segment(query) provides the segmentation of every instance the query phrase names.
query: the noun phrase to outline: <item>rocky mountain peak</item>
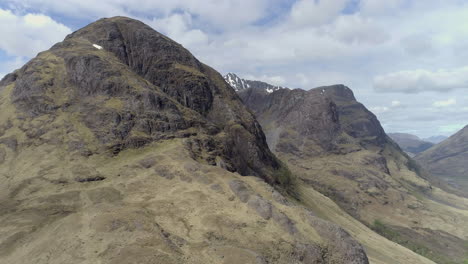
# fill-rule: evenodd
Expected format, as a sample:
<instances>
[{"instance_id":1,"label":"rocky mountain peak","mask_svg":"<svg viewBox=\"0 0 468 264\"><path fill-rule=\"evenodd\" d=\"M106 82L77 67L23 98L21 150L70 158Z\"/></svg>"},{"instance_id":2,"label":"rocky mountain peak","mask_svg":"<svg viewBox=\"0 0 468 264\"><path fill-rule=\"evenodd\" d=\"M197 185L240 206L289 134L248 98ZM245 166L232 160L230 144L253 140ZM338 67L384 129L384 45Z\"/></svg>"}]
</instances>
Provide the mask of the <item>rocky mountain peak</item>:
<instances>
[{"instance_id":1,"label":"rocky mountain peak","mask_svg":"<svg viewBox=\"0 0 468 264\"><path fill-rule=\"evenodd\" d=\"M312 89L310 90L315 91L333 98L335 100L352 101L356 101L356 99L352 90L348 87L344 85L340 84L335 84L337 85L323 86Z\"/></svg>"},{"instance_id":2,"label":"rocky mountain peak","mask_svg":"<svg viewBox=\"0 0 468 264\"><path fill-rule=\"evenodd\" d=\"M77 151L87 155L108 152L114 155L125 149L142 147L151 143L173 138L187 138L187 147L191 149L194 158L203 160L213 165L217 164L244 175L259 175L271 182L277 181L265 171L280 169L279 163L269 150L260 126L219 73L199 61L185 48L139 21L124 17L114 17L99 20L67 36L64 41L56 44L49 50L41 53L20 69L5 77L0 85L11 89L12 102L26 123L41 117L47 121L37 128L38 133L47 133L55 119L63 119L62 115L71 116L76 124L66 123L77 134L70 145L70 151ZM27 140L31 142L40 138L39 134ZM83 129L89 130L86 135L82 134Z\"/></svg>"}]
</instances>

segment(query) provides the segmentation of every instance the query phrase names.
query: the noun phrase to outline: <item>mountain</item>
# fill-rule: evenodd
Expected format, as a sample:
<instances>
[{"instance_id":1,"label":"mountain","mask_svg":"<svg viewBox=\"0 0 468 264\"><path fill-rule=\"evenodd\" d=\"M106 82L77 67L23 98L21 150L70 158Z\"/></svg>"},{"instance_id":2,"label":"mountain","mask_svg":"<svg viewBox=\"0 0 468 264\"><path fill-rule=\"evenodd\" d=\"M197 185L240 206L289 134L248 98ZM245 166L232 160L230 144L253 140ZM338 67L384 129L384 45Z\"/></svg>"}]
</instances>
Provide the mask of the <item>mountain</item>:
<instances>
[{"instance_id":1,"label":"mountain","mask_svg":"<svg viewBox=\"0 0 468 264\"><path fill-rule=\"evenodd\" d=\"M414 135L405 133L388 133L388 136L398 144L406 153L412 157L413 157L417 154L428 149L434 145L433 143L425 141Z\"/></svg>"},{"instance_id":2,"label":"mountain","mask_svg":"<svg viewBox=\"0 0 468 264\"><path fill-rule=\"evenodd\" d=\"M438 136L433 136L423 139L425 141L433 143L433 144L437 144L443 141L448 138L448 137L440 135Z\"/></svg>"},{"instance_id":3,"label":"mountain","mask_svg":"<svg viewBox=\"0 0 468 264\"><path fill-rule=\"evenodd\" d=\"M260 125L219 73L198 60L182 46L138 21L123 17L116 17L99 20L73 33L0 81L0 248L0 263L243 263L369 263L364 248L344 229L319 217L318 213L295 199L295 177L270 151ZM375 235L368 236L382 242L381 253L373 253L375 259L417 260L428 263L425 259L398 247ZM323 206L334 207L332 203L310 192L323 200ZM360 225L350 220L346 224L355 228Z\"/></svg>"},{"instance_id":4,"label":"mountain","mask_svg":"<svg viewBox=\"0 0 468 264\"><path fill-rule=\"evenodd\" d=\"M459 191L468 197L468 163L467 165L468 157L468 126L466 126L455 134L438 144L416 156L416 160L422 164L436 179L448 184L448 187Z\"/></svg>"},{"instance_id":5,"label":"mountain","mask_svg":"<svg viewBox=\"0 0 468 264\"><path fill-rule=\"evenodd\" d=\"M333 85L312 89L307 91L299 89L280 89L272 93L265 93L256 89L247 89L237 92L242 100L256 116L264 130L270 148L280 159L286 163L294 174L299 176L298 199L312 207L318 204L309 192L317 190L335 202L350 215L383 236L433 260L438 263L464 263L467 251L468 228L464 225L468 220L468 200L444 191L432 185L425 177L420 167L394 143L392 139L386 135L375 115L357 101L351 89L343 85ZM322 214L330 220L336 216L327 216L329 212L322 210ZM359 241L365 246L369 246L365 239ZM342 226L346 226L346 222L339 222Z\"/></svg>"},{"instance_id":6,"label":"mountain","mask_svg":"<svg viewBox=\"0 0 468 264\"><path fill-rule=\"evenodd\" d=\"M255 81L242 79L235 74L233 73L228 73L228 74L224 76L225 81L236 91L239 91L251 88L254 89L258 89L264 91L268 93L272 93L274 91L281 89L287 89L283 87L271 85L267 83L259 81Z\"/></svg>"}]
</instances>

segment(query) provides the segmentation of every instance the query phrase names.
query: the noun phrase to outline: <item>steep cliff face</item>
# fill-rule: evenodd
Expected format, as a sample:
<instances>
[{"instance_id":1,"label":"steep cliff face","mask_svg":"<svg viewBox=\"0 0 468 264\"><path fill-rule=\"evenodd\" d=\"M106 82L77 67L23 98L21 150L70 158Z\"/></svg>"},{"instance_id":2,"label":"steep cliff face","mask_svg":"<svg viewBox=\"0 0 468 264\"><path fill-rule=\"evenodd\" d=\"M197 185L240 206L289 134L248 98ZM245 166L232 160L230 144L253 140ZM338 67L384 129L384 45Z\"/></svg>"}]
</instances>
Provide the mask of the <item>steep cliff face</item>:
<instances>
[{"instance_id":1,"label":"steep cliff face","mask_svg":"<svg viewBox=\"0 0 468 264\"><path fill-rule=\"evenodd\" d=\"M200 62L179 44L158 33L139 21L120 17L100 20L66 37L64 41L55 45L48 51L42 53L19 70L5 77L1 86L12 86L11 98L16 107L21 110L24 118L48 117L51 121L60 111L72 114L94 134L99 144L85 143L81 137L76 139L81 151L89 154L109 151L115 154L126 148L140 147L165 138L199 136L187 143L195 156L211 164L221 162L229 169L244 175L258 175L264 177L281 167L267 147L263 133L254 118L239 101L237 96L217 72ZM269 183L278 179L268 178Z\"/></svg>"},{"instance_id":2,"label":"steep cliff face","mask_svg":"<svg viewBox=\"0 0 468 264\"><path fill-rule=\"evenodd\" d=\"M291 173L270 152L260 126L235 93L217 72L200 62L181 46L138 21L121 16L98 21L68 36L64 41L41 53L20 69L6 76L0 83L0 219L0 263L313 263L346 263L367 264L368 259L363 247L347 232L338 226L317 217L313 211L297 203L284 192L291 186Z\"/></svg>"},{"instance_id":3,"label":"steep cliff face","mask_svg":"<svg viewBox=\"0 0 468 264\"><path fill-rule=\"evenodd\" d=\"M464 244L468 237L468 230L459 224L464 221L468 221L468 200L445 192L435 187L421 175L420 167L395 144L385 133L376 117L356 100L351 89L342 85L335 85L312 89L308 91L282 89L270 94L258 89L248 89L237 92L242 100L254 113L264 129L270 148L302 180L299 189L301 199L307 203L307 185L314 188L333 200L351 215L386 237L440 263L463 262L466 251ZM442 240L451 247L449 251L434 240ZM445 219L449 214L451 219Z\"/></svg>"},{"instance_id":4,"label":"steep cliff face","mask_svg":"<svg viewBox=\"0 0 468 264\"><path fill-rule=\"evenodd\" d=\"M301 154L317 155L330 152L339 153L345 153L355 151L357 147L364 147L369 144L380 146L387 142L387 138L376 117L361 104L356 101L352 92L349 88L337 84L337 86L321 87L308 91L298 89L292 90L282 89L271 94L255 89L249 89L239 93L240 97L249 108L254 112L265 127L270 140L270 146L273 150L278 147L284 150L283 152L299 150ZM278 138L290 139L279 143ZM275 129L275 134L270 130ZM308 144L308 147L303 144Z\"/></svg>"},{"instance_id":5,"label":"steep cliff face","mask_svg":"<svg viewBox=\"0 0 468 264\"><path fill-rule=\"evenodd\" d=\"M449 189L453 189L468 197L468 126L465 127L447 139L423 152L416 156L415 158L430 174L434 176L434 180L440 181L446 184Z\"/></svg>"}]
</instances>

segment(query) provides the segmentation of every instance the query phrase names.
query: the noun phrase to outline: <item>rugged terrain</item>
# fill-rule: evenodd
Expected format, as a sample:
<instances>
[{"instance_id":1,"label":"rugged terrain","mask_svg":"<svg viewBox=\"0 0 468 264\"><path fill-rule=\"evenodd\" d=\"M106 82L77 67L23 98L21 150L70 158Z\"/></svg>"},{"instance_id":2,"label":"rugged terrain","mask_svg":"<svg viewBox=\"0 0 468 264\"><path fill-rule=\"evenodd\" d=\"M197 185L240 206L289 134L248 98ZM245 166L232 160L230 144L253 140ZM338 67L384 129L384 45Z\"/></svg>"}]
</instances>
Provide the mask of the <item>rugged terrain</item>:
<instances>
[{"instance_id":1,"label":"rugged terrain","mask_svg":"<svg viewBox=\"0 0 468 264\"><path fill-rule=\"evenodd\" d=\"M457 191L468 197L468 126L465 126L463 129L442 142L423 152L416 156L416 160L438 181L442 181L448 189Z\"/></svg>"},{"instance_id":2,"label":"rugged terrain","mask_svg":"<svg viewBox=\"0 0 468 264\"><path fill-rule=\"evenodd\" d=\"M98 21L72 34L0 81L0 263L263 263L393 263L433 263L428 259L384 238L345 212L330 199L315 190L312 184L303 185L303 175L300 180L270 151L261 127L236 94L217 72L199 61L183 47L140 22L122 16ZM451 221L460 221L459 216L447 214ZM329 122L325 114L322 122Z\"/></svg>"},{"instance_id":3,"label":"rugged terrain","mask_svg":"<svg viewBox=\"0 0 468 264\"><path fill-rule=\"evenodd\" d=\"M435 144L427 141L425 141L414 135L405 133L388 133L388 136L399 145L401 149L405 151L409 156L413 157L418 154L428 149L434 145Z\"/></svg>"},{"instance_id":4,"label":"rugged terrain","mask_svg":"<svg viewBox=\"0 0 468 264\"><path fill-rule=\"evenodd\" d=\"M307 203L310 198L300 191L307 188L314 188L337 203L346 212L380 234L406 247L439 263L464 263L467 258L467 249L468 229L464 223L468 223L468 200L444 191L432 185L424 176L419 166L408 156L385 133L376 117L355 99L352 91L343 84L312 89L308 91L283 89L270 93L262 89L248 89L237 92L243 101L257 117L265 132L270 149L288 165L292 172L300 177L299 192L299 199Z\"/></svg>"},{"instance_id":5,"label":"rugged terrain","mask_svg":"<svg viewBox=\"0 0 468 264\"><path fill-rule=\"evenodd\" d=\"M290 197L294 190L294 178L289 171L270 151L260 126L235 93L217 72L200 62L183 47L138 21L120 16L98 21L72 34L3 79L0 86L0 263L264 263L369 263L363 247L345 230L318 217L314 212ZM381 253L388 258L396 254L415 260L419 257L392 245L392 253Z\"/></svg>"}]
</instances>

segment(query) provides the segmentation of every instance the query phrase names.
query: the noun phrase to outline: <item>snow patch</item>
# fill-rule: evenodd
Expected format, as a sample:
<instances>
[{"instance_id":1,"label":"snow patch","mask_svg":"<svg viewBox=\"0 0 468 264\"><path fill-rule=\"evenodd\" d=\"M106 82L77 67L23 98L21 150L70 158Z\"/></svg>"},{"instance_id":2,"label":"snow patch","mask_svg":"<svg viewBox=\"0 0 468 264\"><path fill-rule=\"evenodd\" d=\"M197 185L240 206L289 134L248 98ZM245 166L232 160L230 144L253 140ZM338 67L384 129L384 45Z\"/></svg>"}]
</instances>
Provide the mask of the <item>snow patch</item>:
<instances>
[{"instance_id":1,"label":"snow patch","mask_svg":"<svg viewBox=\"0 0 468 264\"><path fill-rule=\"evenodd\" d=\"M95 44L93 44L93 48L94 47L99 50L103 49L103 47L99 45Z\"/></svg>"},{"instance_id":2,"label":"snow patch","mask_svg":"<svg viewBox=\"0 0 468 264\"><path fill-rule=\"evenodd\" d=\"M267 88L266 91L269 93L271 93L275 90Z\"/></svg>"}]
</instances>

